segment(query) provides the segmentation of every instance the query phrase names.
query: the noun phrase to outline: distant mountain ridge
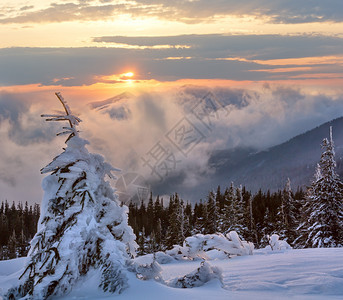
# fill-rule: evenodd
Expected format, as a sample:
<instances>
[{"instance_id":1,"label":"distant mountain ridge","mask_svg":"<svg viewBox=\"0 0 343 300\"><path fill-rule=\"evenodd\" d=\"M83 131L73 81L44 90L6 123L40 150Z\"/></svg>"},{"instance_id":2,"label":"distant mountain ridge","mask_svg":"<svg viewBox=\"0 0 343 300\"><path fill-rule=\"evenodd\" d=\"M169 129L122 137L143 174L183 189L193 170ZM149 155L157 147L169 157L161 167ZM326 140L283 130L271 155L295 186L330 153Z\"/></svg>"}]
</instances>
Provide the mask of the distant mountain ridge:
<instances>
[{"instance_id":1,"label":"distant mountain ridge","mask_svg":"<svg viewBox=\"0 0 343 300\"><path fill-rule=\"evenodd\" d=\"M226 186L232 181L236 184L243 184L249 189L255 191L261 188L263 190L276 190L283 187L288 177L290 178L294 187L299 186L305 186L309 185L313 177L316 164L319 162L321 155L321 148L320 144L325 137L329 138L329 127L333 126L333 140L334 140L338 173L343 176L343 166L342 162L343 150L343 120L342 116L319 126L295 137L286 142L257 153L252 153L253 149L246 148L244 149L240 148L229 150L216 151L212 155L209 162L210 166L215 169L215 174L214 178L218 183Z\"/></svg>"},{"instance_id":2,"label":"distant mountain ridge","mask_svg":"<svg viewBox=\"0 0 343 300\"><path fill-rule=\"evenodd\" d=\"M124 92L115 96L105 100L92 102L88 103L88 104L91 109L100 110L106 109L110 107L110 105L118 102L122 100L126 100L132 98L133 96L134 95L128 92Z\"/></svg>"}]
</instances>

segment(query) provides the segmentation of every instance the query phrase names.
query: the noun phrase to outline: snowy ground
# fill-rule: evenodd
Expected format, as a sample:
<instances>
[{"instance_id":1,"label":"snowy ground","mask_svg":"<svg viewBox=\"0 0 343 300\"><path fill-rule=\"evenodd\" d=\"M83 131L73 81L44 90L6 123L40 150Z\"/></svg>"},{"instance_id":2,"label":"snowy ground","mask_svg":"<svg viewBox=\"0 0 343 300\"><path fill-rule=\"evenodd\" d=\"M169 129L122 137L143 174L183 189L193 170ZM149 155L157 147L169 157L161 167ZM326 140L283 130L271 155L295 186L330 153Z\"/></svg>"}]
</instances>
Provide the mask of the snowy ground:
<instances>
[{"instance_id":1,"label":"snowy ground","mask_svg":"<svg viewBox=\"0 0 343 300\"><path fill-rule=\"evenodd\" d=\"M165 286L151 280L147 281L140 281L132 274L130 281L130 288L118 296L104 295L91 283L95 281L91 276L84 282L75 288L73 292L66 297L60 299L151 299L168 300L185 299L189 300L194 299L282 299L343 299L343 248L333 248L331 249L314 249L292 250L275 253L259 251L255 251L253 256L244 256L227 259L217 254L212 254L213 259L209 260L210 264L221 268L223 272L223 287L219 280L214 280L201 287L189 289L178 289ZM10 286L14 285L26 258L20 258L14 260L0 261L0 295L4 293ZM161 265L163 269L163 278L167 280L174 277L183 275L192 271L200 265L200 261L174 261L168 264Z\"/></svg>"}]
</instances>

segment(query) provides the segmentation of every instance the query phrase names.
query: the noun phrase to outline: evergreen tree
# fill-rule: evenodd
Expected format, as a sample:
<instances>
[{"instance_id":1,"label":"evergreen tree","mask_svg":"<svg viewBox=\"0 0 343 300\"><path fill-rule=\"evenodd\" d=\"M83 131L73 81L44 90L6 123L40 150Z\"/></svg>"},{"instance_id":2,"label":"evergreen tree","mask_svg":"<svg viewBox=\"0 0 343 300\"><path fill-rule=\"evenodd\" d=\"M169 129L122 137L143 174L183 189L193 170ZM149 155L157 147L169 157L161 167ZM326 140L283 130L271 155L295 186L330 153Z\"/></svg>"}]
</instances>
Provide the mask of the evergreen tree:
<instances>
[{"instance_id":1,"label":"evergreen tree","mask_svg":"<svg viewBox=\"0 0 343 300\"><path fill-rule=\"evenodd\" d=\"M113 190L104 178L106 174L112 177L111 171L115 169L105 162L102 156L89 153L85 146L88 142L80 137L76 127L81 120L77 117L72 115L68 106L61 95L56 94L64 108L64 112L59 115L42 115L49 121L68 121L69 126L64 128L64 132L60 133L69 135L66 141L67 146L61 154L55 157L53 161L40 171L44 174L49 173L43 180L44 197L42 203L42 212L40 217L38 231L31 243L28 263L25 270L21 276L19 286L8 291L7 298L45 299L55 295L62 295L70 291L74 284L93 269L99 272L99 286L105 291L119 293L127 287L126 264L131 255L134 255L136 245L133 232L127 223L127 210L126 206L121 207Z\"/></svg>"},{"instance_id":2,"label":"evergreen tree","mask_svg":"<svg viewBox=\"0 0 343 300\"><path fill-rule=\"evenodd\" d=\"M28 242L26 237L24 233L24 231L22 228L21 233L19 238L18 247L18 253L19 257L22 257L27 255L27 251L29 243Z\"/></svg>"},{"instance_id":3,"label":"evergreen tree","mask_svg":"<svg viewBox=\"0 0 343 300\"><path fill-rule=\"evenodd\" d=\"M169 216L169 225L167 233L166 244L167 248L171 249L175 245L182 245L185 238L184 227L184 207L183 200L180 200L178 195L176 192L175 196L170 197Z\"/></svg>"},{"instance_id":4,"label":"evergreen tree","mask_svg":"<svg viewBox=\"0 0 343 300\"><path fill-rule=\"evenodd\" d=\"M261 232L262 236L261 234L260 246L263 247L267 246L269 242L269 237L271 234L273 230L273 224L271 220L270 211L268 207L267 207L265 212L263 222L263 226Z\"/></svg>"},{"instance_id":5,"label":"evergreen tree","mask_svg":"<svg viewBox=\"0 0 343 300\"><path fill-rule=\"evenodd\" d=\"M242 238L244 233L246 232L247 228L245 225L244 218L244 204L242 190L242 186L239 186L236 190L236 197L233 198L232 207L232 224L230 227L230 231L234 230Z\"/></svg>"},{"instance_id":6,"label":"evergreen tree","mask_svg":"<svg viewBox=\"0 0 343 300\"><path fill-rule=\"evenodd\" d=\"M10 234L8 219L5 213L0 215L0 230L1 232L0 236L0 240L1 246L7 245Z\"/></svg>"},{"instance_id":7,"label":"evergreen tree","mask_svg":"<svg viewBox=\"0 0 343 300\"><path fill-rule=\"evenodd\" d=\"M295 247L298 248L311 247L307 242L308 236L308 229L309 225L308 220L311 213L311 205L314 198L314 192L317 183L322 177L319 163L317 163L313 179L310 186L307 189L304 199L299 200L300 205L300 209L302 212L298 228L296 230L298 234L294 242Z\"/></svg>"},{"instance_id":8,"label":"evergreen tree","mask_svg":"<svg viewBox=\"0 0 343 300\"><path fill-rule=\"evenodd\" d=\"M343 245L343 185L338 176L335 170L336 166L335 158L334 145L332 137L332 130L330 126L330 141L326 137L321 144L323 150L320 161L320 167L316 171L316 179L312 184L308 192L304 209L305 213L305 219L300 228L303 236L298 240L302 241L304 247L335 247Z\"/></svg>"},{"instance_id":9,"label":"evergreen tree","mask_svg":"<svg viewBox=\"0 0 343 300\"><path fill-rule=\"evenodd\" d=\"M153 222L154 224L154 228L157 228L157 225L159 221L161 226L162 226L163 211L163 207L161 202L159 196L157 196L155 201L153 210L154 218Z\"/></svg>"},{"instance_id":10,"label":"evergreen tree","mask_svg":"<svg viewBox=\"0 0 343 300\"><path fill-rule=\"evenodd\" d=\"M295 202L292 194L291 183L288 177L285 187L282 192L281 200L281 204L278 209L277 216L277 231L280 239L285 240L291 245L296 237L296 229L297 225L296 216L296 210L294 204Z\"/></svg>"},{"instance_id":11,"label":"evergreen tree","mask_svg":"<svg viewBox=\"0 0 343 300\"><path fill-rule=\"evenodd\" d=\"M185 239L185 219L186 219L184 211L184 201L181 199L179 202L177 213L177 220L179 225L179 229L178 244L181 245Z\"/></svg>"},{"instance_id":12,"label":"evergreen tree","mask_svg":"<svg viewBox=\"0 0 343 300\"><path fill-rule=\"evenodd\" d=\"M220 214L224 207L224 198L222 194L221 193L221 189L220 185L218 185L216 193L216 199L215 199L217 207L218 214Z\"/></svg>"},{"instance_id":13,"label":"evergreen tree","mask_svg":"<svg viewBox=\"0 0 343 300\"><path fill-rule=\"evenodd\" d=\"M139 230L139 228L137 222L137 213L138 209L137 208L137 204L136 204L131 201L130 201L129 205L128 222L129 224L132 228L135 234L138 236Z\"/></svg>"},{"instance_id":14,"label":"evergreen tree","mask_svg":"<svg viewBox=\"0 0 343 300\"><path fill-rule=\"evenodd\" d=\"M151 191L147 207L147 210L145 218L146 218L146 236L148 236L153 232L154 224L154 205L152 197L152 193Z\"/></svg>"},{"instance_id":15,"label":"evergreen tree","mask_svg":"<svg viewBox=\"0 0 343 300\"><path fill-rule=\"evenodd\" d=\"M145 244L146 244L145 248L146 253L153 253L157 251L157 245L156 240L155 233L156 232L152 231L149 237L146 238Z\"/></svg>"},{"instance_id":16,"label":"evergreen tree","mask_svg":"<svg viewBox=\"0 0 343 300\"><path fill-rule=\"evenodd\" d=\"M224 206L222 212L219 217L219 231L225 234L226 233L232 230L235 230L235 228L237 224L237 215L236 217L238 206L237 191L235 187L233 182L231 182L230 188L226 189L225 193L224 194Z\"/></svg>"},{"instance_id":17,"label":"evergreen tree","mask_svg":"<svg viewBox=\"0 0 343 300\"><path fill-rule=\"evenodd\" d=\"M184 237L186 238L192 235L192 227L190 221L190 216L186 214L185 213L184 226Z\"/></svg>"},{"instance_id":18,"label":"evergreen tree","mask_svg":"<svg viewBox=\"0 0 343 300\"><path fill-rule=\"evenodd\" d=\"M155 232L156 250L159 251L164 250L163 241L162 230L161 219L159 219L158 218L157 223L154 233Z\"/></svg>"},{"instance_id":19,"label":"evergreen tree","mask_svg":"<svg viewBox=\"0 0 343 300\"><path fill-rule=\"evenodd\" d=\"M11 259L16 258L17 256L17 245L18 243L14 229L9 239L8 244L8 258Z\"/></svg>"},{"instance_id":20,"label":"evergreen tree","mask_svg":"<svg viewBox=\"0 0 343 300\"><path fill-rule=\"evenodd\" d=\"M253 214L253 198L250 194L249 199L249 233L252 241L255 241L255 243L258 243L257 233L256 230L256 226ZM247 238L248 241L251 239Z\"/></svg>"},{"instance_id":21,"label":"evergreen tree","mask_svg":"<svg viewBox=\"0 0 343 300\"><path fill-rule=\"evenodd\" d=\"M218 215L217 211L217 206L215 200L215 196L213 192L211 191L208 196L207 205L206 204L207 212L207 221L205 225L204 233L208 234L212 234L217 232Z\"/></svg>"},{"instance_id":22,"label":"evergreen tree","mask_svg":"<svg viewBox=\"0 0 343 300\"><path fill-rule=\"evenodd\" d=\"M188 218L190 222L190 226L191 226L192 212L192 206L191 204L187 202L186 206L185 207L184 214L185 212L185 217L187 217Z\"/></svg>"},{"instance_id":23,"label":"evergreen tree","mask_svg":"<svg viewBox=\"0 0 343 300\"><path fill-rule=\"evenodd\" d=\"M147 254L146 249L146 238L144 225L142 229L139 233L137 241L138 246L138 250L137 251L138 255L142 255Z\"/></svg>"},{"instance_id":24,"label":"evergreen tree","mask_svg":"<svg viewBox=\"0 0 343 300\"><path fill-rule=\"evenodd\" d=\"M140 228L140 232L143 227L145 228L147 223L146 214L146 208L144 202L144 200L141 200L140 208L138 210L137 215L137 219L138 227Z\"/></svg>"},{"instance_id":25,"label":"evergreen tree","mask_svg":"<svg viewBox=\"0 0 343 300\"><path fill-rule=\"evenodd\" d=\"M199 233L204 234L205 227L207 222L207 217L208 217L206 205L202 201L202 199L200 199L200 201L194 208L194 224L192 232L193 235Z\"/></svg>"}]
</instances>

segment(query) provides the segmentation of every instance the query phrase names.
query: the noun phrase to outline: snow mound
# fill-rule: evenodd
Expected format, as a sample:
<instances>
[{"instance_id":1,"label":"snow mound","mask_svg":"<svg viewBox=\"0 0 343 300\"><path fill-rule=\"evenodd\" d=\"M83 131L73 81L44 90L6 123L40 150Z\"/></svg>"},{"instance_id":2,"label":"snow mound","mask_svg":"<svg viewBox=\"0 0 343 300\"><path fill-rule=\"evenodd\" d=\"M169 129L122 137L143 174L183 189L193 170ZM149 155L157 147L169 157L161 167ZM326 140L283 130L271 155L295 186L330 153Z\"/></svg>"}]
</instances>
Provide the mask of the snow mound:
<instances>
[{"instance_id":1,"label":"snow mound","mask_svg":"<svg viewBox=\"0 0 343 300\"><path fill-rule=\"evenodd\" d=\"M289 250L293 248L284 240L279 240L279 236L276 234L274 234L270 236L266 236L268 237L269 246L268 244L263 250L270 251L280 251Z\"/></svg>"},{"instance_id":2,"label":"snow mound","mask_svg":"<svg viewBox=\"0 0 343 300\"><path fill-rule=\"evenodd\" d=\"M136 259L131 261L129 268L130 271L135 273L137 278L143 280L147 280L154 279L158 281L160 281L162 268L156 260L154 256L155 255L149 254L151 255L147 255L140 257L136 258Z\"/></svg>"},{"instance_id":3,"label":"snow mound","mask_svg":"<svg viewBox=\"0 0 343 300\"><path fill-rule=\"evenodd\" d=\"M155 253L155 257L156 261L160 264L167 264L173 261L174 260L171 256L166 254L166 253L160 251Z\"/></svg>"},{"instance_id":4,"label":"snow mound","mask_svg":"<svg viewBox=\"0 0 343 300\"><path fill-rule=\"evenodd\" d=\"M92 300L113 299L130 300L134 299L165 300L185 299L189 300L208 299L225 300L270 299L287 300L291 299L304 300L343 300L343 248L322 248L318 249L295 249L291 251L275 251L267 252L255 249L254 255L239 256L211 261L210 268L219 267L222 271L222 283L218 280L211 280L196 288L174 288L152 280L138 280L133 271L127 274L129 287L118 297L104 292L98 288L100 270L92 270L84 279L76 284L70 294L66 296L53 298L56 300ZM200 265L199 261L193 260L174 260L167 264L161 265L161 274L164 281L175 282L179 279L183 282L192 282L190 274L196 272ZM25 258L6 261L0 261L0 300L10 286L18 284L18 276L25 264ZM153 261L153 255L138 258L140 264L146 264ZM210 250L208 255L217 255L220 251Z\"/></svg>"},{"instance_id":5,"label":"snow mound","mask_svg":"<svg viewBox=\"0 0 343 300\"><path fill-rule=\"evenodd\" d=\"M166 282L167 285L171 287L182 288L190 288L197 287L201 286L210 281L214 279L218 279L222 282L222 271L217 267L210 266L207 262L203 261L200 266L199 268L198 268L194 271L181 277L175 278L170 280Z\"/></svg>"},{"instance_id":6,"label":"snow mound","mask_svg":"<svg viewBox=\"0 0 343 300\"><path fill-rule=\"evenodd\" d=\"M177 259L194 259L199 258L209 260L210 258L207 254L207 252L214 249L220 251L224 253L228 256L237 255L237 256L252 255L254 247L253 243L244 241L241 240L238 235L236 231L232 231L224 235L220 233L214 234L206 234L208 235L198 234L194 235L185 239L183 246L175 245L173 249L166 251L166 254L173 257Z\"/></svg>"}]
</instances>

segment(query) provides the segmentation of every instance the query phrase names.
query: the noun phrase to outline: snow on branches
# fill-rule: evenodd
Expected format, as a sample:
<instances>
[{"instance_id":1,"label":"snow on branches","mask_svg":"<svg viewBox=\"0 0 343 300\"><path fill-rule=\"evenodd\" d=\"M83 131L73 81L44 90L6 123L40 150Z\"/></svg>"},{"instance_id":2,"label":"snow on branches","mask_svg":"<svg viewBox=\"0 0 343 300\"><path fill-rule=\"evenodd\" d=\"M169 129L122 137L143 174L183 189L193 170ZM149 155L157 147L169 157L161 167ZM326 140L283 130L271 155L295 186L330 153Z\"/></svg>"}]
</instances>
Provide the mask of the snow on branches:
<instances>
[{"instance_id":1,"label":"snow on branches","mask_svg":"<svg viewBox=\"0 0 343 300\"><path fill-rule=\"evenodd\" d=\"M71 113L71 111L67 103L62 96L60 92L56 93L55 94L61 103L65 111L60 113L62 114L44 114L40 116L47 119L45 120L48 121L68 121L69 125L69 127L63 127L64 131L57 133L58 137L60 135L69 135L66 142L72 137L78 135L78 132L75 127L81 122L81 119Z\"/></svg>"},{"instance_id":2,"label":"snow on branches","mask_svg":"<svg viewBox=\"0 0 343 300\"><path fill-rule=\"evenodd\" d=\"M167 254L173 257L178 258L186 257L192 259L198 257L202 258L206 258L206 251L214 249L223 252L228 256L233 255L243 256L244 255L252 255L254 247L253 243L244 241L241 240L238 235L235 231L231 231L224 236L224 235L220 233L214 234L206 234L208 235L198 234L194 235L185 239L183 246L175 245L173 249L165 251Z\"/></svg>"},{"instance_id":3,"label":"snow on branches","mask_svg":"<svg viewBox=\"0 0 343 300\"><path fill-rule=\"evenodd\" d=\"M136 243L132 228L128 224L127 207L120 205L115 192L105 178L114 169L110 164L106 163L101 155L89 153L85 146L88 142L80 137L75 128L81 120L73 115L67 104L61 95L57 93L58 98L64 107L65 114L57 115L44 115L48 121L67 121L70 125L65 132L70 133L66 142L67 146L61 154L54 158L52 162L40 171L44 174L49 173L43 180L42 185L44 192L38 229L37 233L31 242L31 247L28 257L28 263L25 270L21 276L19 286L10 289L7 295L8 299L25 297L25 299L44 299L57 295L63 295L69 292L75 284L93 270L99 273L99 280L98 284L105 292L120 293L128 286L127 279L127 264L130 258L135 255Z\"/></svg>"},{"instance_id":4,"label":"snow on branches","mask_svg":"<svg viewBox=\"0 0 343 300\"><path fill-rule=\"evenodd\" d=\"M320 161L315 173L315 177L307 193L305 203L303 208L304 214L302 224L297 228L301 233L297 241L302 247L332 247L343 246L343 185L336 171L336 166L334 146L332 135L332 129L330 126L330 139L325 138L321 145L323 150Z\"/></svg>"},{"instance_id":5,"label":"snow on branches","mask_svg":"<svg viewBox=\"0 0 343 300\"><path fill-rule=\"evenodd\" d=\"M222 272L220 268L212 266L206 261L202 261L200 267L192 272L181 277L174 278L169 280L164 283L170 287L179 288L190 288L197 287L201 286L210 281L214 279L218 279L222 283L223 281L222 276Z\"/></svg>"}]
</instances>

